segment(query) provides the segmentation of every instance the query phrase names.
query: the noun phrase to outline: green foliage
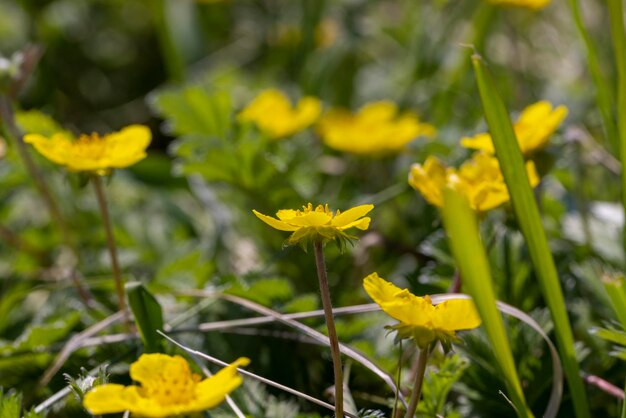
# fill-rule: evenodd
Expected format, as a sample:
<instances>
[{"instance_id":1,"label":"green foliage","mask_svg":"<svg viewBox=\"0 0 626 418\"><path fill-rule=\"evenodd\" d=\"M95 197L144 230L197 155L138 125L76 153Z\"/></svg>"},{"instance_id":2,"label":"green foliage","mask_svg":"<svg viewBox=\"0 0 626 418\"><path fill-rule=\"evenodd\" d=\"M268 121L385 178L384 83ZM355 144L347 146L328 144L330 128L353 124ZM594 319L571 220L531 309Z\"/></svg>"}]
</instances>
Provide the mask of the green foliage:
<instances>
[{"instance_id":1,"label":"green foliage","mask_svg":"<svg viewBox=\"0 0 626 418\"><path fill-rule=\"evenodd\" d=\"M125 287L128 300L128 304L132 312L144 346L144 352L149 353L162 352L163 337L156 331L163 331L163 315L161 306L154 296L148 291L142 283L138 282L126 283Z\"/></svg>"},{"instance_id":2,"label":"green foliage","mask_svg":"<svg viewBox=\"0 0 626 418\"><path fill-rule=\"evenodd\" d=\"M462 376L468 366L467 361L456 354L449 356L442 356L435 362L431 356L430 362L436 366L436 371L429 370L426 375L424 385L422 392L422 399L418 405L418 410L417 412L419 417L448 416L452 413L451 408L446 407L448 396L453 386Z\"/></svg>"}]
</instances>

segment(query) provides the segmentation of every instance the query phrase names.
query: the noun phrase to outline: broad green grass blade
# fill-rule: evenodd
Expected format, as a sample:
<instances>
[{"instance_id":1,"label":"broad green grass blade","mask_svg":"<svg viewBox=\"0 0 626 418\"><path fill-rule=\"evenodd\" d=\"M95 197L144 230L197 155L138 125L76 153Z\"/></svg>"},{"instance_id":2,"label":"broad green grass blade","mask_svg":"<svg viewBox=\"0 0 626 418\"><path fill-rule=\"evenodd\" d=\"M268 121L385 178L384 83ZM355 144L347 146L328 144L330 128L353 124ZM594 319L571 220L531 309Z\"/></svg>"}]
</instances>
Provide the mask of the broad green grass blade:
<instances>
[{"instance_id":1,"label":"broad green grass blade","mask_svg":"<svg viewBox=\"0 0 626 418\"><path fill-rule=\"evenodd\" d=\"M626 330L626 278L622 275L611 276L609 275L605 275L602 280L613 309L624 330Z\"/></svg>"},{"instance_id":2,"label":"broad green grass blade","mask_svg":"<svg viewBox=\"0 0 626 418\"><path fill-rule=\"evenodd\" d=\"M583 41L587 57L587 63L589 71L596 89L596 102L601 115L608 142L614 152L619 148L619 142L615 125L613 121L612 102L612 97L611 90L606 78L602 73L596 47L595 47L589 34L586 29L584 24L580 7L579 0L569 0L568 2L575 25Z\"/></svg>"},{"instance_id":3,"label":"broad green grass blade","mask_svg":"<svg viewBox=\"0 0 626 418\"><path fill-rule=\"evenodd\" d=\"M529 183L523 159L507 110L481 57L475 54L472 58L481 99L486 119L503 175L509 191L515 213L526 242L539 282L541 290L550 310L555 327L555 333L577 418L589 418L589 408L585 391L575 353L573 336L562 291L534 195Z\"/></svg>"},{"instance_id":4,"label":"broad green grass blade","mask_svg":"<svg viewBox=\"0 0 626 418\"><path fill-rule=\"evenodd\" d=\"M480 240L476 216L469 206L464 197L454 190L448 189L444 193L444 204L442 212L445 227L453 253L463 278L463 286L473 298L490 342L495 356L502 372L509 391L509 396L515 406L519 417L534 417L526 403L503 322L497 306L489 266L484 248Z\"/></svg>"},{"instance_id":5,"label":"broad green grass blade","mask_svg":"<svg viewBox=\"0 0 626 418\"><path fill-rule=\"evenodd\" d=\"M162 352L162 336L156 332L162 330L164 325L163 318L162 309L159 303L153 295L139 282L131 282L126 284L126 293L128 298L128 302L131 309L144 346L145 353L153 353Z\"/></svg>"},{"instance_id":6,"label":"broad green grass blade","mask_svg":"<svg viewBox=\"0 0 626 418\"><path fill-rule=\"evenodd\" d=\"M622 0L608 0L607 2L610 20L611 32L616 63L617 71L617 123L619 143L619 155L622 167L626 167L626 61L626 39L624 27L624 13ZM626 213L626 170L621 170L621 194L623 207ZM625 253L626 255L626 223L625 221L622 239Z\"/></svg>"}]
</instances>

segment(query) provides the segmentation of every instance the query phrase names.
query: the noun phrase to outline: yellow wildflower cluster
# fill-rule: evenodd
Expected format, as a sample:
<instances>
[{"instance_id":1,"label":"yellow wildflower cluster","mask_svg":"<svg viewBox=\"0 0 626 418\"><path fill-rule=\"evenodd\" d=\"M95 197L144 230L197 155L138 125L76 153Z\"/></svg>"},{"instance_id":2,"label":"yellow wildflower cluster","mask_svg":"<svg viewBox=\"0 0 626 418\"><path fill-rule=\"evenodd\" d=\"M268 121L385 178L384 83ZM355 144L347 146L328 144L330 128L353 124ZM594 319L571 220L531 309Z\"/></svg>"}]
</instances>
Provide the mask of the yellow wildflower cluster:
<instances>
[{"instance_id":1,"label":"yellow wildflower cluster","mask_svg":"<svg viewBox=\"0 0 626 418\"><path fill-rule=\"evenodd\" d=\"M146 149L151 141L151 132L146 126L138 125L131 125L117 132L102 136L95 133L89 135L83 134L78 139L74 139L66 132L57 132L49 138L39 134L28 134L24 136L24 141L33 145L36 150L50 161L66 167L69 171L78 172L87 172L99 175L105 175L115 168L123 168L134 164L146 157Z\"/></svg>"},{"instance_id":2,"label":"yellow wildflower cluster","mask_svg":"<svg viewBox=\"0 0 626 418\"><path fill-rule=\"evenodd\" d=\"M422 297L415 296L406 289L401 289L373 273L364 279L363 286L368 294L381 308L384 312L400 322L394 329L398 330L400 338L413 338L420 348L425 348L431 343L437 340L445 342L454 340L456 331L476 328L480 325L481 321L472 301L465 299L456 299L443 302L437 305L433 305L431 300L428 296Z\"/></svg>"},{"instance_id":3,"label":"yellow wildflower cluster","mask_svg":"<svg viewBox=\"0 0 626 418\"><path fill-rule=\"evenodd\" d=\"M386 101L368 103L355 114L343 109L333 109L326 113L318 123L318 131L324 143L331 148L345 152L363 155L370 155L394 153L402 151L408 143L420 136L432 137L437 132L433 126L419 121L417 115L409 112L399 113L398 107L394 103Z\"/></svg>"},{"instance_id":4,"label":"yellow wildflower cluster","mask_svg":"<svg viewBox=\"0 0 626 418\"><path fill-rule=\"evenodd\" d=\"M489 3L500 6L508 6L523 7L528 8L534 10L539 10L543 8L549 4L551 0L488 0Z\"/></svg>"},{"instance_id":5,"label":"yellow wildflower cluster","mask_svg":"<svg viewBox=\"0 0 626 418\"><path fill-rule=\"evenodd\" d=\"M242 122L250 122L256 125L258 129L271 139L279 139L287 137L307 128L317 121L321 113L321 103L317 98L311 97L305 97L299 100L296 106L292 105L289 100L281 91L274 89L269 89L262 92L256 97L239 113L238 118Z\"/></svg>"},{"instance_id":6,"label":"yellow wildflower cluster","mask_svg":"<svg viewBox=\"0 0 626 418\"><path fill-rule=\"evenodd\" d=\"M254 215L277 230L293 232L286 243L291 244L304 243L317 240L326 241L341 238L349 239L353 237L345 233L346 229L355 228L362 230L367 230L372 219L364 216L375 207L370 204L357 206L344 212L337 210L334 214L327 205L319 205L315 207L310 203L301 210L285 209L277 211L276 218L265 215L253 210Z\"/></svg>"},{"instance_id":7,"label":"yellow wildflower cluster","mask_svg":"<svg viewBox=\"0 0 626 418\"><path fill-rule=\"evenodd\" d=\"M525 108L522 112L513 126L522 153L527 156L538 150L542 149L547 143L551 135L555 132L566 117L568 112L567 107L561 105L554 108L550 102L546 101L540 101ZM467 148L481 150L493 154L495 151L490 133L481 133L471 137L465 137L461 139L461 145Z\"/></svg>"},{"instance_id":8,"label":"yellow wildflower cluster","mask_svg":"<svg viewBox=\"0 0 626 418\"><path fill-rule=\"evenodd\" d=\"M472 158L461 165L459 169L447 167L436 157L430 156L423 165L419 164L413 164L409 174L409 184L421 193L428 202L438 207L443 207L443 190L447 187L455 188L466 197L471 207L477 211L487 211L497 207L508 201L510 197L497 159L483 152L473 154ZM526 164L527 173L532 187L536 186L540 182L533 162L529 160Z\"/></svg>"},{"instance_id":9,"label":"yellow wildflower cluster","mask_svg":"<svg viewBox=\"0 0 626 418\"><path fill-rule=\"evenodd\" d=\"M144 354L130 366L130 375L133 380L139 382L141 386L125 386L117 384L107 384L96 387L85 395L84 406L89 412L95 415L117 413L128 411L137 416L152 418L175 416L201 411L214 407L221 403L227 395L242 383L242 378L237 375L237 367L247 365L250 361L246 358L240 358L211 377L203 380L200 376L192 372L186 360L179 356L170 356L162 354Z\"/></svg>"}]
</instances>

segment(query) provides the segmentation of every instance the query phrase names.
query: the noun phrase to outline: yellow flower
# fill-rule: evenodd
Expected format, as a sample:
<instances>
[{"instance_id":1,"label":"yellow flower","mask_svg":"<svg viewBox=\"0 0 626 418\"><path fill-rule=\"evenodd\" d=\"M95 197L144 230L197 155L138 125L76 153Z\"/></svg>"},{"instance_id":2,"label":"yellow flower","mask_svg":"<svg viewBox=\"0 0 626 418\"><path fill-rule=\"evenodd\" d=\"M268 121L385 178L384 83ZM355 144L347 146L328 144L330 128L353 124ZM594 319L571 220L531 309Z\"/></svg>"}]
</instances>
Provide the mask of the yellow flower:
<instances>
[{"instance_id":1,"label":"yellow flower","mask_svg":"<svg viewBox=\"0 0 626 418\"><path fill-rule=\"evenodd\" d=\"M567 115L568 110L566 106L561 105L554 108L550 102L544 101L540 101L529 106L524 109L513 126L521 150L524 155L528 155L544 147L547 143L550 136L556 131ZM467 148L482 150L492 154L495 152L492 139L489 133L483 133L470 137L465 137L461 139L461 145Z\"/></svg>"},{"instance_id":2,"label":"yellow flower","mask_svg":"<svg viewBox=\"0 0 626 418\"><path fill-rule=\"evenodd\" d=\"M362 230L367 230L372 219L364 216L374 208L372 204L361 205L342 212L338 210L334 214L327 205L319 205L315 207L310 203L301 210L284 209L277 212L277 219L260 213L255 210L252 212L260 219L277 230L293 232L286 243L291 244L305 244L309 241L325 241L337 239L353 239L345 231L353 227Z\"/></svg>"},{"instance_id":3,"label":"yellow flower","mask_svg":"<svg viewBox=\"0 0 626 418\"><path fill-rule=\"evenodd\" d=\"M281 91L274 89L270 89L262 92L254 99L239 113L238 118L241 122L252 122L265 134L272 139L278 139L286 137L305 129L311 125L318 119L321 112L321 103L317 98L311 97L303 97L294 108L289 100Z\"/></svg>"},{"instance_id":4,"label":"yellow flower","mask_svg":"<svg viewBox=\"0 0 626 418\"><path fill-rule=\"evenodd\" d=\"M534 10L538 10L543 8L549 4L551 0L487 0L492 4L496 5L509 6L525 7Z\"/></svg>"},{"instance_id":5,"label":"yellow flower","mask_svg":"<svg viewBox=\"0 0 626 418\"><path fill-rule=\"evenodd\" d=\"M419 121L417 115L409 112L398 114L398 108L394 103L385 101L371 103L364 106L355 114L343 109L333 109L326 113L320 120L318 124L318 131L324 143L331 148L345 152L362 155L369 155L397 153L403 150L407 144L420 136L432 137L437 132L433 126Z\"/></svg>"},{"instance_id":6,"label":"yellow flower","mask_svg":"<svg viewBox=\"0 0 626 418\"><path fill-rule=\"evenodd\" d=\"M162 354L144 354L130 366L130 375L133 380L139 382L141 386L125 386L117 384L107 384L96 387L85 395L83 404L90 413L96 415L129 411L134 415L152 418L166 417L206 410L220 404L228 394L242 383L242 379L236 372L237 367L249 364L248 358L240 358L211 377L203 380L200 376L192 372L186 360L179 356L170 356Z\"/></svg>"},{"instance_id":7,"label":"yellow flower","mask_svg":"<svg viewBox=\"0 0 626 418\"><path fill-rule=\"evenodd\" d=\"M458 299L450 300L434 305L428 296L422 297L415 296L406 289L402 290L393 284L379 277L377 273L373 273L364 279L363 285L367 293L384 312L400 322L394 329L398 330L401 338L413 338L422 349L435 340L449 341L454 339L456 331L476 328L480 325L481 320L472 301L465 299Z\"/></svg>"},{"instance_id":8,"label":"yellow flower","mask_svg":"<svg viewBox=\"0 0 626 418\"><path fill-rule=\"evenodd\" d=\"M54 134L49 138L39 134L28 134L24 136L24 141L33 145L37 151L49 160L57 164L64 166L69 170L75 172L88 172L106 176L114 168L123 168L132 165L146 157L145 151L151 140L151 132L146 126L138 125L131 125L119 131L101 137L95 133L89 135L83 134L75 141L67 132L61 132Z\"/></svg>"},{"instance_id":9,"label":"yellow flower","mask_svg":"<svg viewBox=\"0 0 626 418\"><path fill-rule=\"evenodd\" d=\"M478 152L473 155L472 159L467 161L458 169L446 167L440 160L432 156L428 157L424 164L413 164L410 171L408 180L410 185L421 193L428 202L438 207L443 207L443 191L445 187L452 187L464 194L472 208L477 211L487 211L497 207L508 201L510 197L497 159L483 152ZM526 164L527 172L532 188L540 182L533 162L529 160Z\"/></svg>"}]
</instances>

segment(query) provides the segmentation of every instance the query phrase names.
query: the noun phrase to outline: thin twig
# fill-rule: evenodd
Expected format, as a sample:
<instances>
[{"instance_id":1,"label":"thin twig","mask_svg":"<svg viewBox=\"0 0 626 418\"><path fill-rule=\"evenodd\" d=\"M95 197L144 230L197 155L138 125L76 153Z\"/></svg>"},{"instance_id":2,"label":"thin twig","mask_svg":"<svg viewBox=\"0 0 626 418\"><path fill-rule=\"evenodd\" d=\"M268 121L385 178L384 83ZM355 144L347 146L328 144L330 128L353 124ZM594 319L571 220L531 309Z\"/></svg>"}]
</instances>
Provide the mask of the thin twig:
<instances>
[{"instance_id":1,"label":"thin twig","mask_svg":"<svg viewBox=\"0 0 626 418\"><path fill-rule=\"evenodd\" d=\"M286 386L250 372L244 369L237 368L238 372L243 375L249 377L267 385L274 387L291 394L323 407L332 411L335 411L335 407L330 404ZM196 350L194 350L176 341L161 331L157 330L158 333L175 345L187 352L198 356L215 364L225 367L229 365L229 364L218 359ZM349 413L344 414L351 418L358 418L357 416Z\"/></svg>"},{"instance_id":2,"label":"thin twig","mask_svg":"<svg viewBox=\"0 0 626 418\"><path fill-rule=\"evenodd\" d=\"M52 364L45 372L39 382L39 387L43 387L47 385L52 378L61 368L70 355L81 347L82 341L96 334L112 325L125 316L123 312L118 312L93 325L69 339L63 348L56 357Z\"/></svg>"}]
</instances>

